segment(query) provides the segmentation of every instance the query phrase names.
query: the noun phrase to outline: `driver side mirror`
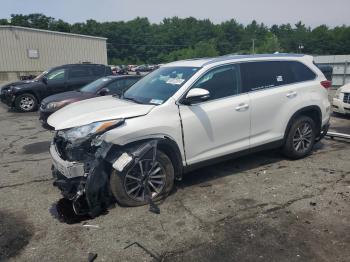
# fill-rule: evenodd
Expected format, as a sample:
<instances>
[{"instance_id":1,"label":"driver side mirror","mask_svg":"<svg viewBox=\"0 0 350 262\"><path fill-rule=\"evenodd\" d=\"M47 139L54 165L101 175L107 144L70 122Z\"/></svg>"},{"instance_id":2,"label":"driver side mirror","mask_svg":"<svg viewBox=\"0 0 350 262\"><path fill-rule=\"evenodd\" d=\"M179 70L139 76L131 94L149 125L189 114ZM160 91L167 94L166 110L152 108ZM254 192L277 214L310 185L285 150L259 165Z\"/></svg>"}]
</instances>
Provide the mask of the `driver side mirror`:
<instances>
[{"instance_id":1,"label":"driver side mirror","mask_svg":"<svg viewBox=\"0 0 350 262\"><path fill-rule=\"evenodd\" d=\"M193 88L187 93L186 97L183 102L184 104L189 105L205 101L209 99L210 98L210 94L209 91L201 88Z\"/></svg>"},{"instance_id":2,"label":"driver side mirror","mask_svg":"<svg viewBox=\"0 0 350 262\"><path fill-rule=\"evenodd\" d=\"M45 76L42 78L42 82L47 85L48 81L48 80Z\"/></svg>"},{"instance_id":3,"label":"driver side mirror","mask_svg":"<svg viewBox=\"0 0 350 262\"><path fill-rule=\"evenodd\" d=\"M103 88L97 93L101 96L109 95L107 94L111 91L107 88Z\"/></svg>"}]
</instances>

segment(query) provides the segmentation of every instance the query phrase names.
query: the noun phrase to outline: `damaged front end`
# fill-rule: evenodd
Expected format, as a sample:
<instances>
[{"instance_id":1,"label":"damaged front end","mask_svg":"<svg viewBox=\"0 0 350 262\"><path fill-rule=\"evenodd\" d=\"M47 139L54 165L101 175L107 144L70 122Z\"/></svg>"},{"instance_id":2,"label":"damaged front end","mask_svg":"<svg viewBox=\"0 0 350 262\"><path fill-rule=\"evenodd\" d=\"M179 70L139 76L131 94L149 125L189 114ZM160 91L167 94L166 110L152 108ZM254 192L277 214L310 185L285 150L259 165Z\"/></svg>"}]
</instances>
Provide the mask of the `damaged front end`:
<instances>
[{"instance_id":1,"label":"damaged front end","mask_svg":"<svg viewBox=\"0 0 350 262\"><path fill-rule=\"evenodd\" d=\"M102 135L109 130L116 128L124 123L124 121L119 121L98 132L91 132L86 135L84 139L78 135L73 136L72 133L78 131L73 129L56 132L53 142L50 148L53 163L52 172L55 179L53 184L60 189L64 198L71 201L75 215L95 217L105 210L115 201L109 185L110 177L113 169L121 172L138 164L147 153L152 152L153 158L153 165L155 160L158 141L154 140L145 141L142 143L133 144L123 147L105 142ZM150 206L150 212L159 213L159 209L152 201L151 193L147 191L148 175L147 173L144 178L144 185L146 189L146 199ZM89 128L83 127L88 130Z\"/></svg>"},{"instance_id":2,"label":"damaged front end","mask_svg":"<svg viewBox=\"0 0 350 262\"><path fill-rule=\"evenodd\" d=\"M81 127L61 131L57 131L50 148L50 152L53 164L52 169L52 173L55 180L53 184L60 189L64 198L72 201L74 212L78 215L87 215L94 217L98 215L110 205L112 197L109 188L109 177L111 166L107 159L107 155L113 145L103 141L103 134L108 131L123 124L125 120L117 120L108 122L96 123Z\"/></svg>"}]
</instances>

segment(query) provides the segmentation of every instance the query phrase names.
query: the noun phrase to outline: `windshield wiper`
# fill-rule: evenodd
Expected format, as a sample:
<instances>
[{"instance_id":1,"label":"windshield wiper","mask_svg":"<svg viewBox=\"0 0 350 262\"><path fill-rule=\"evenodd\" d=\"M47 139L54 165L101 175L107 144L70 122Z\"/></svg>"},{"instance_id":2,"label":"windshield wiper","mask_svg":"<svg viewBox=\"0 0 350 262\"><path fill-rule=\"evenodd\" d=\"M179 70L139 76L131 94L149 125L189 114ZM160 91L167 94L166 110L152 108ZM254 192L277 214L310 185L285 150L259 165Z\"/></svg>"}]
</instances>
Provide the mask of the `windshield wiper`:
<instances>
[{"instance_id":1,"label":"windshield wiper","mask_svg":"<svg viewBox=\"0 0 350 262\"><path fill-rule=\"evenodd\" d=\"M131 101L139 104L144 104L142 102L134 98L130 97L125 97L124 95L120 97L122 99Z\"/></svg>"}]
</instances>

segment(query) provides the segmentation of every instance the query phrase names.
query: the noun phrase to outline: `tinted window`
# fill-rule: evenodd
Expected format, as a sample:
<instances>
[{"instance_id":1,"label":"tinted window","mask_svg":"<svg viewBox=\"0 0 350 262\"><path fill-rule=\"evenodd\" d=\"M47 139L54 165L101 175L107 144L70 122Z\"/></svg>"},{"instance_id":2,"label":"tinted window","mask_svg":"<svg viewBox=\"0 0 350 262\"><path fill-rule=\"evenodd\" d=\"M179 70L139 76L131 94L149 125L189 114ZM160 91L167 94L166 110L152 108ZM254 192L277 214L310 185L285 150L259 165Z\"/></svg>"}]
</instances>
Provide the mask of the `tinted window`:
<instances>
[{"instance_id":1,"label":"tinted window","mask_svg":"<svg viewBox=\"0 0 350 262\"><path fill-rule=\"evenodd\" d=\"M300 82L311 80L315 78L315 73L311 71L308 67L303 64L299 62L293 61L270 61L266 62L256 62L242 63L241 65L242 83L244 91L246 92L269 88L284 85Z\"/></svg>"},{"instance_id":2,"label":"tinted window","mask_svg":"<svg viewBox=\"0 0 350 262\"><path fill-rule=\"evenodd\" d=\"M307 81L315 79L316 75L314 72L305 65L299 62L290 62L290 64L292 71L295 76L296 82L300 82Z\"/></svg>"},{"instance_id":3,"label":"tinted window","mask_svg":"<svg viewBox=\"0 0 350 262\"><path fill-rule=\"evenodd\" d=\"M114 81L110 83L105 87L108 88L110 90L110 94L121 94L122 92L126 87L125 79L122 79Z\"/></svg>"},{"instance_id":4,"label":"tinted window","mask_svg":"<svg viewBox=\"0 0 350 262\"><path fill-rule=\"evenodd\" d=\"M100 78L86 85L80 89L81 92L85 92L96 93L98 90L109 82L112 81L111 78L105 77L101 78Z\"/></svg>"},{"instance_id":5,"label":"tinted window","mask_svg":"<svg viewBox=\"0 0 350 262\"><path fill-rule=\"evenodd\" d=\"M128 87L130 87L131 86L139 80L139 78L132 78L124 80L126 81L125 85Z\"/></svg>"},{"instance_id":6,"label":"tinted window","mask_svg":"<svg viewBox=\"0 0 350 262\"><path fill-rule=\"evenodd\" d=\"M237 64L236 65L228 66L218 68L211 71L203 76L192 88L201 88L209 91L210 95L210 100L221 98L234 95L240 93L240 80L239 73Z\"/></svg>"},{"instance_id":7,"label":"tinted window","mask_svg":"<svg viewBox=\"0 0 350 262\"><path fill-rule=\"evenodd\" d=\"M268 62L255 62L243 63L241 64L242 84L243 88L245 92L253 91L262 89L271 88L277 86L289 84L295 82L295 78L293 73L287 61L272 61Z\"/></svg>"},{"instance_id":8,"label":"tinted window","mask_svg":"<svg viewBox=\"0 0 350 262\"><path fill-rule=\"evenodd\" d=\"M91 72L90 72L89 68L84 66L85 67L73 67L69 69L69 79L82 78L86 77L90 77L91 76Z\"/></svg>"},{"instance_id":9,"label":"tinted window","mask_svg":"<svg viewBox=\"0 0 350 262\"><path fill-rule=\"evenodd\" d=\"M103 66L93 66L92 68L91 66L92 72L92 74L95 76L100 77L105 75L105 67Z\"/></svg>"}]
</instances>

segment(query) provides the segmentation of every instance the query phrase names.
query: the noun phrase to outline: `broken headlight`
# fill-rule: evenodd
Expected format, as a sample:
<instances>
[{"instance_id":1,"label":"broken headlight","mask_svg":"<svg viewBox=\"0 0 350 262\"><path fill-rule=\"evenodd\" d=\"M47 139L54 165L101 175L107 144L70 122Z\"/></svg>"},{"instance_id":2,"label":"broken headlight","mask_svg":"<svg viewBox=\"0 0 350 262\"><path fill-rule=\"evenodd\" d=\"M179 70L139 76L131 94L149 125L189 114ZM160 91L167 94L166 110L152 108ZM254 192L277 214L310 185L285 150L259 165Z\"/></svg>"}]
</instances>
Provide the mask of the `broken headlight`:
<instances>
[{"instance_id":1,"label":"broken headlight","mask_svg":"<svg viewBox=\"0 0 350 262\"><path fill-rule=\"evenodd\" d=\"M73 128L66 131L65 134L65 138L70 141L76 141L89 139L91 137L96 135L97 136L102 134L105 132L114 128L123 122L124 122L124 119L118 119L116 120L105 121L101 122L97 122L82 126Z\"/></svg>"}]
</instances>

